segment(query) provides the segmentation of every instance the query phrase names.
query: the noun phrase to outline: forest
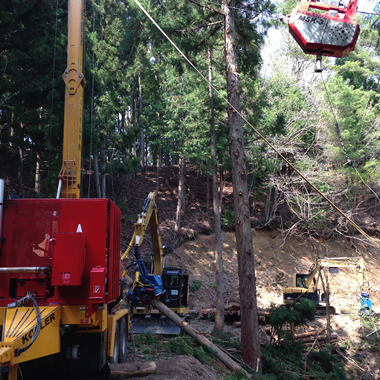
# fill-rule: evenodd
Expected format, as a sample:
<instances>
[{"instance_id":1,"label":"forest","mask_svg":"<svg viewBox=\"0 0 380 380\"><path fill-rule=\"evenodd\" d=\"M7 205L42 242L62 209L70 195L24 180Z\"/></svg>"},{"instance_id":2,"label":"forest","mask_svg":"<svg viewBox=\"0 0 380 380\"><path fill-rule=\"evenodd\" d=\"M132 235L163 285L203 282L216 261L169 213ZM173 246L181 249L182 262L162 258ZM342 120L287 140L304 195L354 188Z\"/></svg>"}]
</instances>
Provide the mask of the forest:
<instances>
[{"instance_id":1,"label":"forest","mask_svg":"<svg viewBox=\"0 0 380 380\"><path fill-rule=\"evenodd\" d=\"M299 0L215 1L191 0L141 1L142 7L137 1L87 0L85 4L84 73L86 80L83 109L82 176L81 197L86 198L110 198L117 203L117 178L132 176L150 167L157 168L157 190L160 172L165 173L165 183L169 183L171 166L179 169L176 232L180 231L184 205L186 169L190 167L212 179L214 206L216 225L229 218L234 220L239 255L242 261L239 279L249 302L255 303L254 267L251 238L245 239L251 228L250 214L264 198L264 210L256 228L281 229L285 235L328 239L354 236L357 232L347 216L368 236L380 236L376 216L380 201L380 117L379 6L372 2L367 12L356 12L361 31L355 50L343 58L322 58L322 73L314 72L315 56L305 54L291 36L282 15L289 15ZM0 177L5 180L7 193L24 198L44 198L55 197L62 158L65 88L62 75L67 65L67 0L23 1L0 1ZM225 177L231 175L236 197L234 211L221 202ZM243 359L251 366L255 365L259 350L258 344ZM338 214L332 204L343 212ZM305 182L298 172L310 181ZM244 339L253 340L248 334Z\"/></svg>"},{"instance_id":2,"label":"forest","mask_svg":"<svg viewBox=\"0 0 380 380\"><path fill-rule=\"evenodd\" d=\"M313 73L314 56L305 55L289 34L286 25L278 21L278 14L288 14L298 2L290 1L275 6L265 0L247 5L236 3L236 38L242 112L249 123L262 134L321 191L353 218L360 218L378 203L379 181L379 77L377 15L356 14L362 29L355 51L342 59L323 59L324 73ZM146 165L169 166L180 162L197 167L201 172L212 173L212 161L210 143L210 104L208 84L173 47L133 2L87 1L86 5L85 74L87 81L84 103L83 184L82 196L114 197L112 185L106 186L106 177L134 172ZM57 178L61 163L64 87L61 77L66 64L67 22L67 1L30 1L26 5L12 0L1 5L0 63L2 79L0 83L0 147L2 156L18 163L18 181L12 190L16 195L32 197L49 197L55 195ZM350 228L344 218L336 217L330 206L308 187L249 126L244 125L244 134L249 194L253 201L267 192L265 225L281 225L296 232L309 231L318 234L348 234ZM222 176L231 169L226 106L225 60L223 50L223 17L211 5L177 1L146 4L151 15L202 74L212 68L214 86L213 105L218 173ZM291 220L280 220L277 210L284 205L289 208ZM269 27L276 28L275 41L265 37ZM264 59L260 53L265 44L273 46ZM24 181L34 182L34 189L23 185Z\"/></svg>"}]
</instances>

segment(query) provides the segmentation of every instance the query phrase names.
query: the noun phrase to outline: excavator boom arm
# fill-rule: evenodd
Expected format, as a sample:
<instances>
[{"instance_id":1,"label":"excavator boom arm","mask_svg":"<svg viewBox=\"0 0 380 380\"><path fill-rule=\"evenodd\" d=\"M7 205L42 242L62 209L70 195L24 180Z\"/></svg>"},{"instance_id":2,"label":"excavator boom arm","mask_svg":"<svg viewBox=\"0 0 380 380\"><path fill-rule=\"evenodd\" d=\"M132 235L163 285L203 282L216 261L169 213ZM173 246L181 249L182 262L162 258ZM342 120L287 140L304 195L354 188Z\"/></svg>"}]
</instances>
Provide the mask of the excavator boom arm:
<instances>
[{"instance_id":1,"label":"excavator boom arm","mask_svg":"<svg viewBox=\"0 0 380 380\"><path fill-rule=\"evenodd\" d=\"M83 109L83 94L86 83L83 72L83 51L84 29L84 0L69 0L69 7L68 46L68 58L67 67L63 75L63 79L66 85L65 96L64 129L62 167L60 173L60 180L62 180L61 193L56 197L69 198L80 198L81 169L82 143Z\"/></svg>"}]
</instances>

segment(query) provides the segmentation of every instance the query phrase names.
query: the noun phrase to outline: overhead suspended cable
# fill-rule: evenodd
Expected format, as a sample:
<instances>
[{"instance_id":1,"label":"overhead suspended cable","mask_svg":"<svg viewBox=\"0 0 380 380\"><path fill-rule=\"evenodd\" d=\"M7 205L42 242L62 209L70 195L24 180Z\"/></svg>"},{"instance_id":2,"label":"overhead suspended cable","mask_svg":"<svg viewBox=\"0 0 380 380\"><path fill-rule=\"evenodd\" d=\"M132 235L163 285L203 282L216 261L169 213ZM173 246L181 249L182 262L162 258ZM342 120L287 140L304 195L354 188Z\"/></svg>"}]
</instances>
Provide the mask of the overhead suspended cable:
<instances>
[{"instance_id":1,"label":"overhead suspended cable","mask_svg":"<svg viewBox=\"0 0 380 380\"><path fill-rule=\"evenodd\" d=\"M197 68L168 36L152 17L145 9L138 0L134 0L138 6L148 18L158 29L173 46L180 54L190 65L200 75L204 81L216 91L221 97L251 128L269 147L277 153L279 157L293 169L304 181L310 185L313 190L329 203L332 208L333 208L351 224L358 231L364 236L376 247L380 250L380 245L378 244L368 235L353 221L318 189L292 164L258 131L225 97Z\"/></svg>"}]
</instances>

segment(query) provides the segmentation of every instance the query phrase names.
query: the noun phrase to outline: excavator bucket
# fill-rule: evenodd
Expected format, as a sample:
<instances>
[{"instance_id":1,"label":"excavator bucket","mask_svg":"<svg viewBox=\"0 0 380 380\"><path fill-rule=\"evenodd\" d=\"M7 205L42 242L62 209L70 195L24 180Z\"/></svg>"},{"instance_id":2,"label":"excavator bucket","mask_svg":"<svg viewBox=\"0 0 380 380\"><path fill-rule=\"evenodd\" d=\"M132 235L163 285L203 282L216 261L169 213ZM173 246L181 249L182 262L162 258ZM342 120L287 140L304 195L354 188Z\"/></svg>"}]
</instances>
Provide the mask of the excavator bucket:
<instances>
[{"instance_id":1,"label":"excavator bucket","mask_svg":"<svg viewBox=\"0 0 380 380\"><path fill-rule=\"evenodd\" d=\"M164 315L158 314L151 314L141 315L135 314L131 316L131 322L134 335L135 334L149 333L153 335L179 335L181 331L181 328L177 326L174 322L169 319Z\"/></svg>"}]
</instances>

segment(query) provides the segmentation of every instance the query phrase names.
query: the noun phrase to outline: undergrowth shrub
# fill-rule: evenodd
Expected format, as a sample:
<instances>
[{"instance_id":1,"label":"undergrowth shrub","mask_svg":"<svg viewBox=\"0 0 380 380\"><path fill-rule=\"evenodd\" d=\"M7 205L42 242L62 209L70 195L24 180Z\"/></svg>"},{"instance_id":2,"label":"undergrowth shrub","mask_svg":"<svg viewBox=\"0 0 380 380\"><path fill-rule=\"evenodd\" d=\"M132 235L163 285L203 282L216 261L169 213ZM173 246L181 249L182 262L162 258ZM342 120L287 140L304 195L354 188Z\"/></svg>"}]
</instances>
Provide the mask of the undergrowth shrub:
<instances>
[{"instance_id":1,"label":"undergrowth shrub","mask_svg":"<svg viewBox=\"0 0 380 380\"><path fill-rule=\"evenodd\" d=\"M192 355L192 349L186 340L179 336L169 340L168 345L170 351L178 355Z\"/></svg>"},{"instance_id":2,"label":"undergrowth shrub","mask_svg":"<svg viewBox=\"0 0 380 380\"><path fill-rule=\"evenodd\" d=\"M194 292L198 290L199 290L200 286L201 288L202 282L201 280L196 280L189 286L189 290L190 292Z\"/></svg>"},{"instance_id":3,"label":"undergrowth shrub","mask_svg":"<svg viewBox=\"0 0 380 380\"><path fill-rule=\"evenodd\" d=\"M296 302L278 307L272 306L269 312L269 322L278 336L279 341L281 334L284 327L289 327L292 323L295 326L299 326L306 325L306 323L314 320L316 310L317 306L313 301L303 298L301 298L299 302ZM289 338L289 334L285 334L284 343L288 343Z\"/></svg>"},{"instance_id":4,"label":"undergrowth shrub","mask_svg":"<svg viewBox=\"0 0 380 380\"><path fill-rule=\"evenodd\" d=\"M284 345L270 344L262 346L261 353L262 353L263 373L266 376L261 379L292 380L310 378L318 379L345 380L346 376L340 361L330 350L326 349L311 350L310 352L298 343L290 345Z\"/></svg>"}]
</instances>

